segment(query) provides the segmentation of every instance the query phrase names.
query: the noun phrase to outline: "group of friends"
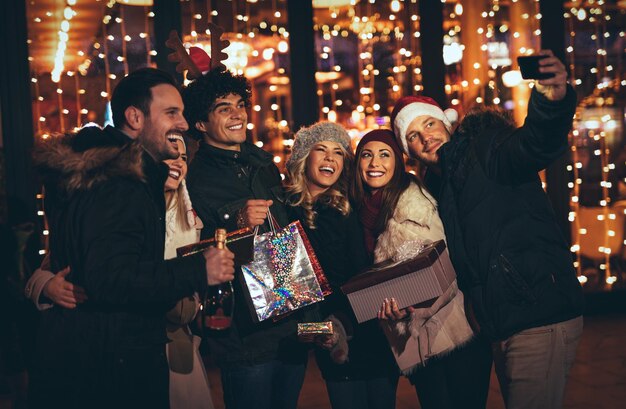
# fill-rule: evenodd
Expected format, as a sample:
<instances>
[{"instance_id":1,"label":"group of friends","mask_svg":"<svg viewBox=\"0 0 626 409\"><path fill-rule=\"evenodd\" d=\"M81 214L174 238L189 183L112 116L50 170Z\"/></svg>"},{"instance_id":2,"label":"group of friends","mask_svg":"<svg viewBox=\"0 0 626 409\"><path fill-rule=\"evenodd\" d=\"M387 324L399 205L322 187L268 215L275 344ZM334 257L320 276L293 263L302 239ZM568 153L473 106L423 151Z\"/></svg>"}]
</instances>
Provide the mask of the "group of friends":
<instances>
[{"instance_id":1,"label":"group of friends","mask_svg":"<svg viewBox=\"0 0 626 409\"><path fill-rule=\"evenodd\" d=\"M517 127L507 115L495 109L475 108L462 119L426 96L407 96L398 100L391 114L391 128L367 131L354 151L347 131L337 123L319 122L297 131L284 182L270 154L246 140L251 89L245 78L220 69L211 70L180 91L173 78L159 69L143 68L120 80L111 99L114 126L82 128L78 133L47 140L35 151L35 162L44 179L50 230L50 255L25 288L42 313L36 369L31 375L32 407L99 408L213 408L210 390L198 347L201 339L188 328L198 310L198 297L210 286L232 281L236 300L231 328L209 333L204 340L220 370L225 408L296 408L310 349L314 350L333 408L395 408L398 378L405 375L415 387L422 408L485 408L492 364L496 367L506 408L559 408L582 329L582 291L574 271L567 241L559 226L537 173L565 152L577 97L566 81L566 67L547 49L540 69L555 76L534 83L524 126ZM268 210L281 227L299 219L334 291L322 302L270 322L254 323L245 302L240 272L229 249L211 248L188 257L176 258L176 248L213 236L217 227L231 231L246 227L268 231ZM404 243L445 240L458 278L430 307L399 309L392 293L382 302L377 319L358 325L340 286L373 263L393 258ZM400 374L389 345L389 338L413 337L419 345L417 364ZM313 346L297 340L296 323L314 320L333 321L335 334L318 338ZM427 169L423 179L406 171L404 156L419 160ZM200 142L193 159L188 163L187 137Z\"/></svg>"}]
</instances>

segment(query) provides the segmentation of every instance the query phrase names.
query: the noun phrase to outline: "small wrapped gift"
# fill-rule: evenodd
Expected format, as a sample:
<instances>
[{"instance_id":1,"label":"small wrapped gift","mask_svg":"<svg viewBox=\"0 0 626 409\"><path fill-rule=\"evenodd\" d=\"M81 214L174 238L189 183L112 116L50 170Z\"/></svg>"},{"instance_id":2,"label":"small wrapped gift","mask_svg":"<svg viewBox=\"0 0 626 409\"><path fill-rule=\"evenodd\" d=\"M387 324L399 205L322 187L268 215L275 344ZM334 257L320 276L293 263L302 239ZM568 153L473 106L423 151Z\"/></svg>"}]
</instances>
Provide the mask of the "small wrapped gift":
<instances>
[{"instance_id":1,"label":"small wrapped gift","mask_svg":"<svg viewBox=\"0 0 626 409\"><path fill-rule=\"evenodd\" d=\"M333 335L333 324L330 320L325 322L299 323L297 325L297 332L298 336L303 335Z\"/></svg>"},{"instance_id":2,"label":"small wrapped gift","mask_svg":"<svg viewBox=\"0 0 626 409\"><path fill-rule=\"evenodd\" d=\"M242 266L242 271L249 298L249 303L253 318L258 322L271 318L276 319L285 314L303 307L323 300L325 295L331 294L330 287L303 229L299 221L293 222L281 229L277 229L270 214L271 231L266 233L257 235L254 241L254 260Z\"/></svg>"},{"instance_id":3,"label":"small wrapped gift","mask_svg":"<svg viewBox=\"0 0 626 409\"><path fill-rule=\"evenodd\" d=\"M456 280L456 274L453 267L444 241L440 240L425 247L416 255L406 260L395 261L390 260L375 264L370 268L354 277L344 284L341 289L347 297L359 323L375 318L385 298L395 298L400 309L411 306L428 307Z\"/></svg>"},{"instance_id":4,"label":"small wrapped gift","mask_svg":"<svg viewBox=\"0 0 626 409\"><path fill-rule=\"evenodd\" d=\"M321 335L332 336L334 332L333 328L333 324L330 320L325 322L297 323L297 334L300 341L305 342L313 342L315 339L315 337Z\"/></svg>"}]
</instances>

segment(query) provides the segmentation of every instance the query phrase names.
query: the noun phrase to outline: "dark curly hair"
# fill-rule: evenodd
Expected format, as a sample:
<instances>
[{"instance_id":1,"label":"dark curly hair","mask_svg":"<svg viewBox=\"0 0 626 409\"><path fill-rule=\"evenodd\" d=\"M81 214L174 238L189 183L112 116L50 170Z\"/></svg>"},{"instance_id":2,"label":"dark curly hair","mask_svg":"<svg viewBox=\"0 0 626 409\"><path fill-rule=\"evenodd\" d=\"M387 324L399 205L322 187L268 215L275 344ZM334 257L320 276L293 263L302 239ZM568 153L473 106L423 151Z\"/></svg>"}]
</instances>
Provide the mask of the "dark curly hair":
<instances>
[{"instance_id":1,"label":"dark curly hair","mask_svg":"<svg viewBox=\"0 0 626 409\"><path fill-rule=\"evenodd\" d=\"M196 129L195 124L199 121L206 121L209 113L212 109L216 99L223 97L229 94L236 94L242 97L246 106L250 106L251 86L247 79L242 75L233 75L230 71L219 68L210 71L198 79L189 84L182 92L184 107L184 115L189 125L188 135L197 140L201 140L203 136L201 132Z\"/></svg>"}]
</instances>

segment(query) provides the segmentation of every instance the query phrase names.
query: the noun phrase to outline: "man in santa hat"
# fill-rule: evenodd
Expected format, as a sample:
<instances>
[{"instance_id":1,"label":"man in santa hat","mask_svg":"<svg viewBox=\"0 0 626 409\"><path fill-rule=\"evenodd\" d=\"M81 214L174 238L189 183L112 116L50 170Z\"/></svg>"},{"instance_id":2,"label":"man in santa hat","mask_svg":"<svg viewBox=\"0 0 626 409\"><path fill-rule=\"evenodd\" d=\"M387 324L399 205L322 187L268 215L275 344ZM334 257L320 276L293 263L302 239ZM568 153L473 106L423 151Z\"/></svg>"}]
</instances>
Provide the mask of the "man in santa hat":
<instances>
[{"instance_id":1,"label":"man in santa hat","mask_svg":"<svg viewBox=\"0 0 626 409\"><path fill-rule=\"evenodd\" d=\"M537 174L568 150L568 136L576 104L576 94L566 81L567 75L564 65L549 51L541 51L540 72L554 74L551 78L536 81L528 105L528 114L523 126L517 128L508 116L497 110L482 108L471 110L453 132L459 114L450 109L444 111L429 97L404 97L397 102L391 117L396 136L405 153L427 165L429 174L438 176L439 186L432 192L438 195L440 215L444 225L451 257L458 275L459 283L468 300L468 314L478 330L493 341L496 368L507 408L561 408L568 371L574 360L577 345L582 332L583 294L575 273L568 243L556 222L554 212Z\"/></svg>"}]
</instances>

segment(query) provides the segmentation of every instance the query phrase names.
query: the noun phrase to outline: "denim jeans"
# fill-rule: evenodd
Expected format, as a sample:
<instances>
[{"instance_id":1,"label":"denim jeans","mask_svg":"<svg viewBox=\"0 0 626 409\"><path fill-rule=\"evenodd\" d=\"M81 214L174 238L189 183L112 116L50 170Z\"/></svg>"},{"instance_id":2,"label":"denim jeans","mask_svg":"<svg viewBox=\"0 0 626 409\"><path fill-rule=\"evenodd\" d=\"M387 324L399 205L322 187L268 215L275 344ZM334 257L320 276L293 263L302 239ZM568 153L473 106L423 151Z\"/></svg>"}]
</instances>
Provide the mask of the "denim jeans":
<instances>
[{"instance_id":1,"label":"denim jeans","mask_svg":"<svg viewBox=\"0 0 626 409\"><path fill-rule=\"evenodd\" d=\"M221 369L221 375L224 399L226 409L296 409L299 395L303 382L306 368L306 364L289 364L274 360L266 363L246 366L242 365L232 366Z\"/></svg>"},{"instance_id":2,"label":"denim jeans","mask_svg":"<svg viewBox=\"0 0 626 409\"><path fill-rule=\"evenodd\" d=\"M326 384L332 408L335 409L394 409L396 402L396 392L398 381L398 376L392 376L361 380L343 380L333 381L327 380Z\"/></svg>"},{"instance_id":3,"label":"denim jeans","mask_svg":"<svg viewBox=\"0 0 626 409\"><path fill-rule=\"evenodd\" d=\"M550 409L557 409L562 407L563 396L569 371L574 361L578 343L582 334L583 324L583 318L580 316L570 320L550 325L532 328L518 332L506 340L494 344L494 361L503 396L507 409L529 409L533 408Z\"/></svg>"}]
</instances>

